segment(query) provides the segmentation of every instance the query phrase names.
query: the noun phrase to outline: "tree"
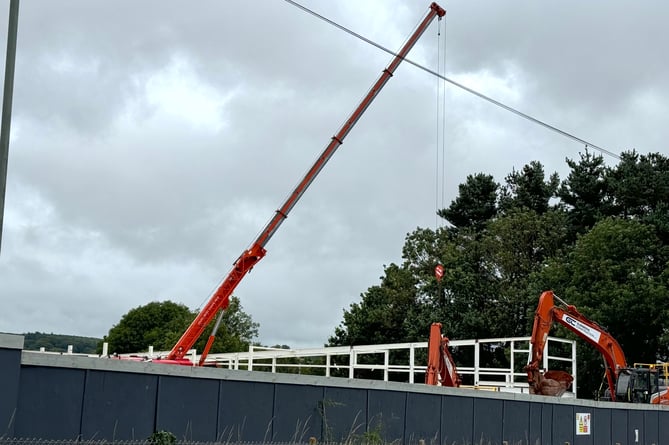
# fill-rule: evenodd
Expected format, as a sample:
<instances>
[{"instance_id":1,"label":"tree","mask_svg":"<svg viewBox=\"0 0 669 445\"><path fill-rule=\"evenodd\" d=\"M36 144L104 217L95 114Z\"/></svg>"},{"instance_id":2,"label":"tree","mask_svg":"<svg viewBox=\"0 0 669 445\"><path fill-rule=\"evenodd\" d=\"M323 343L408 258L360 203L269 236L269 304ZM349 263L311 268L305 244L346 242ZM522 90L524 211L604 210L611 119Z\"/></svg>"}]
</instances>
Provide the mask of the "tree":
<instances>
[{"instance_id":1,"label":"tree","mask_svg":"<svg viewBox=\"0 0 669 445\"><path fill-rule=\"evenodd\" d=\"M609 185L617 214L623 217L643 217L653 212L659 205L669 202L669 159L658 152L645 155L640 155L634 151L624 152L621 156L621 160L615 168L610 168L607 173Z\"/></svg>"},{"instance_id":2,"label":"tree","mask_svg":"<svg viewBox=\"0 0 669 445\"><path fill-rule=\"evenodd\" d=\"M395 343L411 341L422 341L426 338L429 328L429 323L425 321L420 322L421 316L417 313L420 309L416 289L416 280L408 269L394 264L384 267L385 274L380 285L370 287L362 296L361 303L352 303L347 311L345 309L342 323L336 327L334 335L329 338L329 346ZM392 351L390 361L408 361L408 351ZM360 378L372 378L374 370L360 370L355 373ZM359 363L374 363L374 357L370 356L364 357L358 357Z\"/></svg>"},{"instance_id":3,"label":"tree","mask_svg":"<svg viewBox=\"0 0 669 445\"><path fill-rule=\"evenodd\" d=\"M457 228L473 228L478 231L490 220L496 216L497 212L497 193L499 186L494 180L492 176L481 173L474 175L468 175L465 183L459 185L459 194L447 209L438 210L438 215L445 219Z\"/></svg>"},{"instance_id":4,"label":"tree","mask_svg":"<svg viewBox=\"0 0 669 445\"><path fill-rule=\"evenodd\" d=\"M552 173L546 182L543 165L537 161L533 161L524 166L521 172L513 171L505 178L506 184L502 187L499 202L500 210L507 212L514 208L522 208L535 211L538 214L544 214L550 207L550 199L556 195L559 184L559 178L557 173Z\"/></svg>"},{"instance_id":5,"label":"tree","mask_svg":"<svg viewBox=\"0 0 669 445\"><path fill-rule=\"evenodd\" d=\"M108 343L110 353L125 353L146 351L148 346L152 346L157 350L169 350L176 341L181 332L187 327L191 319L192 313L185 305L175 303L171 301L153 302L132 309L122 317L119 323L113 326L102 340Z\"/></svg>"},{"instance_id":6,"label":"tree","mask_svg":"<svg viewBox=\"0 0 669 445\"><path fill-rule=\"evenodd\" d=\"M453 339L522 336L530 334L538 297L542 291L551 289L609 331L621 344L631 362L669 359L669 330L663 326L669 309L664 305L669 285L669 160L660 154L642 155L627 152L616 168L604 167L602 156L594 156L586 151L577 162L567 159L571 172L561 186L556 173L546 179L542 164L535 161L508 175L504 187L500 189L491 176L482 173L468 176L451 206L438 212L454 226L437 230L419 228L407 235L402 251L403 263L386 267L380 284L369 288L360 302L352 304L330 340L332 344L366 344L426 340L430 322L441 321L444 333ZM580 394L593 394L600 384L603 370L601 356L589 345L582 344L578 349ZM501 359L492 350L482 353L481 366ZM440 282L434 277L436 264L444 265L444 273ZM566 336L572 334L556 325L557 335Z\"/></svg>"},{"instance_id":7,"label":"tree","mask_svg":"<svg viewBox=\"0 0 669 445\"><path fill-rule=\"evenodd\" d=\"M438 321L442 323L443 329L452 338L483 338L493 336L495 326L488 317L494 310L494 297L497 293L498 278L484 258L480 236L472 227L454 231L446 229L435 232L429 229L418 229L408 236L403 249L404 267L410 272L415 282L414 290L417 303L412 313L416 318L415 323L405 323L421 327L420 335L424 339L432 322ZM435 264L441 264L445 270L441 280L437 281L434 275Z\"/></svg>"},{"instance_id":8,"label":"tree","mask_svg":"<svg viewBox=\"0 0 669 445\"><path fill-rule=\"evenodd\" d=\"M471 229L460 232L450 240L451 245L444 251L448 254L441 257L445 271L444 278L441 284L445 292L444 306L439 308L438 312L444 317L446 325L450 327L448 334L451 338L484 338L498 336L500 326L496 325L491 317L497 309L497 297L499 293L499 277L493 264L485 254L485 245L482 237Z\"/></svg>"},{"instance_id":9,"label":"tree","mask_svg":"<svg viewBox=\"0 0 669 445\"><path fill-rule=\"evenodd\" d=\"M654 363L656 359L665 360L667 356L667 332L664 323L668 310L666 306L667 284L666 276L657 273L658 252L661 247L652 227L637 221L618 218L607 218L598 223L577 241L572 252L560 263L554 263L542 273L548 284L566 301L576 306L585 316L599 324L616 338L625 352L630 365L637 361ZM579 393L594 395L601 384L603 373L601 356L591 345L581 342L578 348L579 376Z\"/></svg>"},{"instance_id":10,"label":"tree","mask_svg":"<svg viewBox=\"0 0 669 445\"><path fill-rule=\"evenodd\" d=\"M370 287L362 296L362 301L358 303L352 303L348 310L344 311L343 321L335 330L335 334L329 340L329 345L353 345L404 342L408 341L405 330L407 322L413 318L408 315L414 312L416 303L415 279L407 269L394 264L384 267L385 274L380 285Z\"/></svg>"},{"instance_id":11,"label":"tree","mask_svg":"<svg viewBox=\"0 0 669 445\"><path fill-rule=\"evenodd\" d=\"M460 195L440 214L456 225L455 229L434 230L419 228L407 236L403 249L403 263L386 268L381 285L370 288L359 303L353 303L331 339L331 344L371 344L377 341L386 342L392 339L402 342L425 338L431 322L440 321L450 338L484 338L526 334L531 325L533 297L526 288L530 275L541 268L546 260L563 249L566 236L566 220L563 211L547 209L548 200L557 187L555 176L546 184L541 164L533 163L524 170L524 175L510 175L518 186L508 202L527 202L541 209L542 214L527 206L509 207L505 215L498 215L496 206L498 186L490 175L479 174L468 177L466 183L460 185ZM439 282L433 277L436 264L444 265L444 275ZM538 190L540 197L530 195Z\"/></svg>"},{"instance_id":12,"label":"tree","mask_svg":"<svg viewBox=\"0 0 669 445\"><path fill-rule=\"evenodd\" d=\"M585 233L598 221L607 216L611 216L611 199L608 191L607 170L602 156L595 156L586 150L585 154L581 154L579 163L567 158L566 161L571 170L566 180L562 183L558 192L558 196L567 207L570 226L571 239L575 240L576 235Z\"/></svg>"},{"instance_id":13,"label":"tree","mask_svg":"<svg viewBox=\"0 0 669 445\"><path fill-rule=\"evenodd\" d=\"M153 302L132 309L122 317L118 324L113 326L102 340L109 344L109 351L113 353L128 353L145 351L152 345L156 351L165 351L170 350L197 315L182 304L178 304L171 301L163 302ZM238 298L231 297L229 306L224 315L222 324L211 352L235 352L247 349L252 340L257 336L258 324L253 322L250 316L242 311ZM207 339L203 337L196 343L195 348L201 352ZM214 322L213 321L205 332L210 332ZM97 349L101 353L102 341Z\"/></svg>"},{"instance_id":14,"label":"tree","mask_svg":"<svg viewBox=\"0 0 669 445\"><path fill-rule=\"evenodd\" d=\"M94 354L100 339L96 338L67 335L53 334L35 332L33 333L24 333L24 350L38 350L43 347L46 351L53 352L66 352L71 345L75 353Z\"/></svg>"},{"instance_id":15,"label":"tree","mask_svg":"<svg viewBox=\"0 0 669 445\"><path fill-rule=\"evenodd\" d=\"M486 234L482 240L483 256L493 269L498 280L495 310L491 311L490 317L495 325L500 327L497 336L523 336L532 330L533 317L538 293L531 285L533 275L541 271L550 259L561 256L567 239L567 223L565 212L555 209L540 215L532 210L515 209L489 224Z\"/></svg>"},{"instance_id":16,"label":"tree","mask_svg":"<svg viewBox=\"0 0 669 445\"><path fill-rule=\"evenodd\" d=\"M664 320L667 314L666 299L667 289L662 277L656 275L659 243L651 227L637 221L609 218L599 223L578 241L569 259L571 278L567 294L577 304L588 309L593 318L612 332L625 351L633 355L629 359L639 361L655 361L661 346L659 342L665 330Z\"/></svg>"},{"instance_id":17,"label":"tree","mask_svg":"<svg viewBox=\"0 0 669 445\"><path fill-rule=\"evenodd\" d=\"M236 352L247 351L249 346L258 335L259 324L254 322L251 316L243 311L239 298L232 296L228 307L223 314L222 320L214 342L211 349L211 353L224 352ZM206 344L208 336L212 329L215 323L214 319L205 330L205 334L196 343L194 347L198 351L202 351ZM193 319L197 315L193 312Z\"/></svg>"}]
</instances>

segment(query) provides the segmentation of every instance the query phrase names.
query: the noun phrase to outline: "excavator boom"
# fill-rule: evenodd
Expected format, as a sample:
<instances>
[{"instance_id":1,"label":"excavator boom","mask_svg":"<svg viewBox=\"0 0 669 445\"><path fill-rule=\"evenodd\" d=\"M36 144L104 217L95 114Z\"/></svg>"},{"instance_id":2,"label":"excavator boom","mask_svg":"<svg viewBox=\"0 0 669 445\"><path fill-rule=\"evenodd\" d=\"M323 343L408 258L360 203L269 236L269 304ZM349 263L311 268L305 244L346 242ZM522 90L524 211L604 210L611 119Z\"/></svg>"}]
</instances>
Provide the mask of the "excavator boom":
<instances>
[{"instance_id":1,"label":"excavator boom","mask_svg":"<svg viewBox=\"0 0 669 445\"><path fill-rule=\"evenodd\" d=\"M545 291L540 297L536 312L531 340L531 361L525 368L531 393L549 395L561 395L571 383L573 377L564 371L552 371L540 372L546 340L552 323L556 322L564 326L592 345L601 353L604 360L608 390L602 399L612 401L669 405L669 393L665 387L660 386L658 367L654 365L628 367L624 352L617 340L596 323L588 319L573 306L566 303L560 299L551 291ZM561 304L556 306L555 299Z\"/></svg>"},{"instance_id":2,"label":"excavator boom","mask_svg":"<svg viewBox=\"0 0 669 445\"><path fill-rule=\"evenodd\" d=\"M449 339L441 334L442 323L433 323L431 326L428 347L428 366L427 366L425 383L429 385L438 385L450 387L459 387L461 384L461 379L457 371L455 363L449 350Z\"/></svg>"},{"instance_id":3,"label":"excavator boom","mask_svg":"<svg viewBox=\"0 0 669 445\"><path fill-rule=\"evenodd\" d=\"M546 342L550 328L554 322L561 324L592 345L602 354L605 363L607 382L613 398L614 397L618 369L626 368L627 364L623 350L615 338L614 338L601 327L581 314L574 306L568 304L556 297L552 291L544 291L540 297L536 312L531 340L531 361L525 368L528 375L528 382L535 393L547 395L558 395L553 392L571 384L571 378L569 374L556 371L542 375L540 371ZM560 382L561 386L556 386L554 381ZM557 299L561 306L555 304Z\"/></svg>"},{"instance_id":4,"label":"excavator boom","mask_svg":"<svg viewBox=\"0 0 669 445\"><path fill-rule=\"evenodd\" d=\"M445 14L445 10L436 3L432 3L426 15L413 33L390 63L383 71L381 75L329 143L313 165L299 182L295 188L248 249L244 251L234 263L232 269L213 294L195 319L174 346L168 355L166 359L180 361L201 335L207 326L220 310L227 308L230 297L237 286L246 275L266 254L265 246L288 215L294 206L352 129L420 37L435 18L442 18Z\"/></svg>"}]
</instances>

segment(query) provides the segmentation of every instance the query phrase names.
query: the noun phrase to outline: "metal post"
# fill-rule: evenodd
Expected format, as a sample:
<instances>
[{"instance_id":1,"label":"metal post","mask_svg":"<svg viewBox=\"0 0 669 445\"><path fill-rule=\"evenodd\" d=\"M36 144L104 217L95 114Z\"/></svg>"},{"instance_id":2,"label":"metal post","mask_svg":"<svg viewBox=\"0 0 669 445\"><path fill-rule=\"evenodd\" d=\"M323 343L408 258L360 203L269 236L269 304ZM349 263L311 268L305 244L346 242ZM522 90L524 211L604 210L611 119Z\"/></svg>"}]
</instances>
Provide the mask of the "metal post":
<instances>
[{"instance_id":1,"label":"metal post","mask_svg":"<svg viewBox=\"0 0 669 445\"><path fill-rule=\"evenodd\" d=\"M577 355L576 346L577 348L576 343L574 340L572 343L571 359L572 367L572 378L573 376L572 386L573 392L575 397L577 397L577 376L576 353Z\"/></svg>"},{"instance_id":2,"label":"metal post","mask_svg":"<svg viewBox=\"0 0 669 445\"><path fill-rule=\"evenodd\" d=\"M478 339L475 340L474 349L475 353L474 362L474 386L479 386L480 378L479 367L480 369L480 344Z\"/></svg>"},{"instance_id":3,"label":"metal post","mask_svg":"<svg viewBox=\"0 0 669 445\"><path fill-rule=\"evenodd\" d=\"M510 355L510 371L509 375L507 379L510 378L511 381L506 383L510 383L510 387L513 388L515 387L515 341L511 339L510 350L511 348ZM507 387L509 386L508 384Z\"/></svg>"},{"instance_id":4,"label":"metal post","mask_svg":"<svg viewBox=\"0 0 669 445\"><path fill-rule=\"evenodd\" d=\"M7 49L6 55L5 76L0 134L0 252L1 250L4 214L9 147L9 143L13 90L18 22L19 0L10 0L10 6L8 26Z\"/></svg>"},{"instance_id":5,"label":"metal post","mask_svg":"<svg viewBox=\"0 0 669 445\"><path fill-rule=\"evenodd\" d=\"M409 383L413 384L414 383L415 363L415 344L412 343L410 347L409 366Z\"/></svg>"}]
</instances>

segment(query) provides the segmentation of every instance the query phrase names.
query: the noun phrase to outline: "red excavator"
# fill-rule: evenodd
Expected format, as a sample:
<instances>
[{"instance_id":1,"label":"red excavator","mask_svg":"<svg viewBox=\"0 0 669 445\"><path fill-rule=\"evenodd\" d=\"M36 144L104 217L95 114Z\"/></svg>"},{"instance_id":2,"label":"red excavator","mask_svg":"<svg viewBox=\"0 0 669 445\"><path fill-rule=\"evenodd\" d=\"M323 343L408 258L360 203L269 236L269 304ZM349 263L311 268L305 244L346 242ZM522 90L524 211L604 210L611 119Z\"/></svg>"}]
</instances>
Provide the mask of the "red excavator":
<instances>
[{"instance_id":1,"label":"red excavator","mask_svg":"<svg viewBox=\"0 0 669 445\"><path fill-rule=\"evenodd\" d=\"M461 383L461 379L457 371L455 363L449 350L449 339L441 334L442 323L432 323L430 331L428 346L428 362L425 379L425 384L452 387L459 387Z\"/></svg>"},{"instance_id":2,"label":"red excavator","mask_svg":"<svg viewBox=\"0 0 669 445\"><path fill-rule=\"evenodd\" d=\"M660 387L658 370L654 368L629 367L622 349L618 342L600 326L587 318L577 310L575 306L568 304L555 295L552 291L546 291L541 294L536 312L531 339L531 361L525 368L531 393L540 395L559 396L569 389L573 380L572 376L566 372L557 370L549 370L542 372L541 366L548 334L554 321L561 324L597 349L603 357L608 388L600 400L636 403L669 404L669 395L666 388Z\"/></svg>"},{"instance_id":3,"label":"red excavator","mask_svg":"<svg viewBox=\"0 0 669 445\"><path fill-rule=\"evenodd\" d=\"M352 129L411 49L433 20L444 16L446 11L437 4L432 3L423 19L415 30L372 87L335 135L315 162L248 249L244 250L234 263L233 267L195 319L174 346L165 359L153 361L160 363L192 364L185 356L205 330L208 324L220 313L216 324L198 363L203 364L213 341L223 310L228 307L230 297L237 286L246 275L266 254L265 246L288 215L291 210Z\"/></svg>"}]
</instances>

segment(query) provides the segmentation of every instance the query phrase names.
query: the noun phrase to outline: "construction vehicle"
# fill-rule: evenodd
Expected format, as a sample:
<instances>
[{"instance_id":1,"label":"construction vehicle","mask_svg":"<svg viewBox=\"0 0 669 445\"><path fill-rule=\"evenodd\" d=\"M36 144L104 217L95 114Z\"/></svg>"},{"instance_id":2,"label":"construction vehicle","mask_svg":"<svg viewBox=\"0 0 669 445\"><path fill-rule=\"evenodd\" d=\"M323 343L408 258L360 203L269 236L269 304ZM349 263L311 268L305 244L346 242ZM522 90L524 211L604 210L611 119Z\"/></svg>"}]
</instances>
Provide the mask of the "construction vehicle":
<instances>
[{"instance_id":1,"label":"construction vehicle","mask_svg":"<svg viewBox=\"0 0 669 445\"><path fill-rule=\"evenodd\" d=\"M436 3L432 3L426 15L415 30L378 79L332 139L283 204L276 212L248 249L244 250L234 263L232 268L226 277L217 288L201 311L176 343L163 362L170 363L192 364L185 356L202 334L210 322L219 314L218 320L198 363L203 364L215 337L217 328L220 323L222 312L229 306L229 299L236 287L247 274L266 254L266 245L297 202L331 157L386 83L431 22L436 18L442 19L446 11Z\"/></svg>"},{"instance_id":2,"label":"construction vehicle","mask_svg":"<svg viewBox=\"0 0 669 445\"><path fill-rule=\"evenodd\" d=\"M441 330L442 326L441 323L432 323L430 330L428 345L428 363L424 382L428 385L433 385L451 387L460 387L461 383L461 379L457 371L455 363L449 350L449 341L448 337L443 336Z\"/></svg>"},{"instance_id":3,"label":"construction vehicle","mask_svg":"<svg viewBox=\"0 0 669 445\"><path fill-rule=\"evenodd\" d=\"M659 378L659 383L660 387L665 386L669 386L669 362L658 362L656 363L634 363L634 368L647 368L651 370L657 370Z\"/></svg>"},{"instance_id":4,"label":"construction vehicle","mask_svg":"<svg viewBox=\"0 0 669 445\"><path fill-rule=\"evenodd\" d=\"M666 387L660 387L658 367L629 367L622 349L617 340L596 323L590 320L582 314L572 305L566 303L551 291L546 291L541 294L535 316L531 340L531 352L530 363L525 367L531 394L561 396L570 386L574 378L566 372L557 370L542 372L541 366L544 356L544 350L548 334L554 322L559 323L596 348L602 355L604 361L605 375L608 387L599 400L635 403L669 404L669 396Z\"/></svg>"}]
</instances>

